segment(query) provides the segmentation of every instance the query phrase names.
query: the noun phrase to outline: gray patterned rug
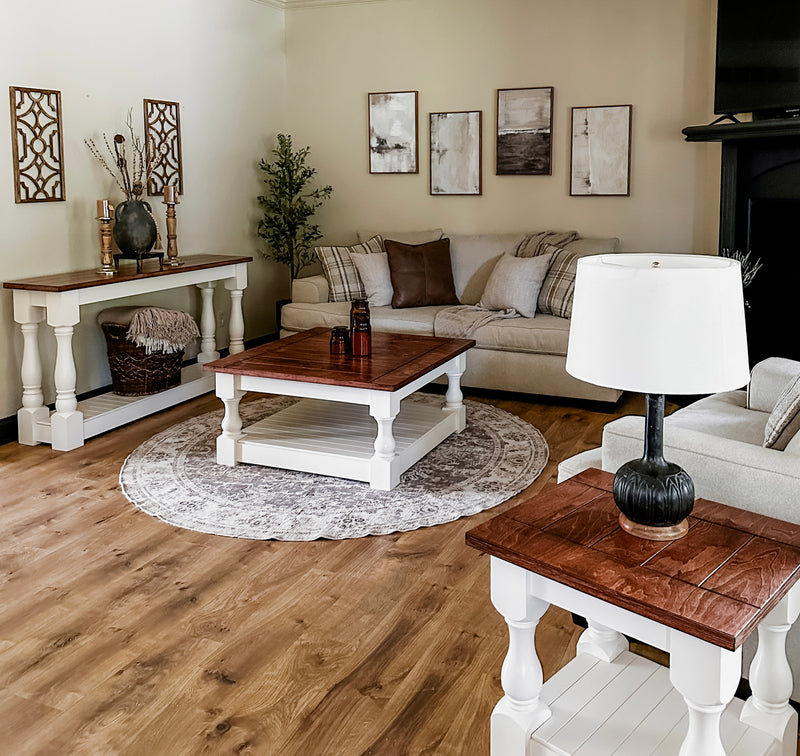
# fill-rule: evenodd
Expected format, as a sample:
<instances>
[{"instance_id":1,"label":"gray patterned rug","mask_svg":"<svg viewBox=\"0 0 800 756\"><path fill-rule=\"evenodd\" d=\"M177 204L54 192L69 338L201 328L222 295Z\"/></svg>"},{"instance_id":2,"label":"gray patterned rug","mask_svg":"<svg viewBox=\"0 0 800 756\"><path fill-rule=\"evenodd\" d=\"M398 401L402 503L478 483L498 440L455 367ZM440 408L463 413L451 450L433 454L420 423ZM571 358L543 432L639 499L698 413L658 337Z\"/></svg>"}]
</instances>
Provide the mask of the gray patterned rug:
<instances>
[{"instance_id":1,"label":"gray patterned rug","mask_svg":"<svg viewBox=\"0 0 800 756\"><path fill-rule=\"evenodd\" d=\"M119 476L124 495L140 509L171 524L200 532L245 538L299 541L321 538L342 539L404 531L444 523L494 507L529 486L542 471L548 459L548 446L539 430L515 416L489 405L467 400L467 426L463 432L451 436L402 475L400 484L391 491L372 490L367 483L254 465L221 466L215 463L215 440L220 431L221 411L208 413L176 425L144 442L126 459ZM286 397L263 397L239 406L245 426L297 401ZM419 394L414 397L441 405L442 397Z\"/></svg>"}]
</instances>

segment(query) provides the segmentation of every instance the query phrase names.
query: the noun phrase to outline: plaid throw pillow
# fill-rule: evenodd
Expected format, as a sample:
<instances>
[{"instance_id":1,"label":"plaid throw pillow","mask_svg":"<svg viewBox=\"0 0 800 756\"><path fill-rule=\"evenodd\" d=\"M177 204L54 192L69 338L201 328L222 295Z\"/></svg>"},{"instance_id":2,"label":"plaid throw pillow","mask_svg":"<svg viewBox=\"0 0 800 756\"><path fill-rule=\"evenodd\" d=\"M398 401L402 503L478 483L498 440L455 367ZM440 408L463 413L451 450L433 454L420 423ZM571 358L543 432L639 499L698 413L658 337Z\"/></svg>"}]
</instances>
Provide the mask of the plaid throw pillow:
<instances>
[{"instance_id":1,"label":"plaid throw pillow","mask_svg":"<svg viewBox=\"0 0 800 756\"><path fill-rule=\"evenodd\" d=\"M382 236L376 235L364 243L351 246L337 246L315 247L315 251L321 263L329 288L329 294L328 298L330 302L344 302L366 297L365 289L354 263L351 258L351 253L366 254L383 252Z\"/></svg>"},{"instance_id":2,"label":"plaid throw pillow","mask_svg":"<svg viewBox=\"0 0 800 756\"><path fill-rule=\"evenodd\" d=\"M539 293L537 305L539 312L565 318L571 318L577 263L578 257L571 252L549 245L545 247L545 253L553 253L548 271Z\"/></svg>"}]
</instances>

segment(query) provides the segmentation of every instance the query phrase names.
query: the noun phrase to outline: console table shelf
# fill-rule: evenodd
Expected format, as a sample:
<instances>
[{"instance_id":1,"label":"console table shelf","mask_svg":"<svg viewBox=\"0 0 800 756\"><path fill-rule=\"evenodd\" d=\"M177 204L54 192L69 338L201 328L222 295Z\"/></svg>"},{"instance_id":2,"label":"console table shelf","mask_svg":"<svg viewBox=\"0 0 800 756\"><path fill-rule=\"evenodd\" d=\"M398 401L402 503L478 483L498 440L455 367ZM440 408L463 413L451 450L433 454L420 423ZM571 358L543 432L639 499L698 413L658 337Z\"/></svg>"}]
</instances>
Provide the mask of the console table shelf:
<instances>
[{"instance_id":1,"label":"console table shelf","mask_svg":"<svg viewBox=\"0 0 800 756\"><path fill-rule=\"evenodd\" d=\"M204 371L201 365L219 358L215 335L216 321L213 304L214 289L220 281L230 293L229 352L243 352L244 322L241 305L242 294L247 285L247 264L253 257L208 254L183 257L181 267L163 267L145 263L141 272L122 268L113 278L88 270L4 282L4 287L13 291L14 319L21 327L23 338L21 373L23 389L22 406L17 415L20 444L49 443L55 450L68 451L83 445L85 440L119 426L213 390L213 375ZM197 364L183 368L180 386L143 397L128 397L106 394L77 403L76 392L77 372L72 350L72 337L75 325L80 322L80 306L192 285L199 287L203 299L200 322L201 346ZM57 348L54 375L56 395L55 411L51 413L44 403L41 360L38 343L39 324L45 320L54 330Z\"/></svg>"}]
</instances>

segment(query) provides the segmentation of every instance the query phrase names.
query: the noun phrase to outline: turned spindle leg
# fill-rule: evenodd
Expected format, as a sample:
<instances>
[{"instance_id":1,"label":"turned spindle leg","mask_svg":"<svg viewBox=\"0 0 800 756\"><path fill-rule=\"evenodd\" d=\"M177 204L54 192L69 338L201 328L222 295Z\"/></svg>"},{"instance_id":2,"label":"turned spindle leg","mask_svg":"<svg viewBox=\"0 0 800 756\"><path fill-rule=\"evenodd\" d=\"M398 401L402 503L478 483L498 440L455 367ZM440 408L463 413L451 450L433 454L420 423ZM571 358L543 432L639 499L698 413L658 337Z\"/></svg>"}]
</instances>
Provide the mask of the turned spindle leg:
<instances>
[{"instance_id":1,"label":"turned spindle leg","mask_svg":"<svg viewBox=\"0 0 800 756\"><path fill-rule=\"evenodd\" d=\"M769 733L782 743L782 756L795 756L797 747L797 712L788 704L793 691L793 678L786 654L786 636L800 613L800 583L797 583L758 627L758 647L750 668L749 678L752 694L745 703L739 719Z\"/></svg>"},{"instance_id":2,"label":"turned spindle leg","mask_svg":"<svg viewBox=\"0 0 800 756\"><path fill-rule=\"evenodd\" d=\"M229 324L228 328L229 334L229 353L234 354L244 351L244 321L242 309L242 298L243 294L242 290L235 289L231 289L230 292L231 303Z\"/></svg>"},{"instance_id":3,"label":"turned spindle leg","mask_svg":"<svg viewBox=\"0 0 800 756\"><path fill-rule=\"evenodd\" d=\"M20 324L23 338L23 353L21 367L21 377L23 389L22 402L22 408L17 412L18 426L18 438L20 444L33 445L38 444L37 423L49 419L49 410L44 405L42 386L42 366L38 343L39 322L27 322ZM44 315L40 315L40 321Z\"/></svg>"},{"instance_id":4,"label":"turned spindle leg","mask_svg":"<svg viewBox=\"0 0 800 756\"><path fill-rule=\"evenodd\" d=\"M729 651L677 631L670 634L670 678L674 687L680 692L687 704L689 716L688 730L678 756L725 756L720 733L720 721L722 712L733 697L741 675L741 647L735 651Z\"/></svg>"},{"instance_id":5,"label":"turned spindle leg","mask_svg":"<svg viewBox=\"0 0 800 756\"><path fill-rule=\"evenodd\" d=\"M501 682L505 696L496 704L491 717L491 756L526 756L531 733L550 717L550 709L540 698L543 680L542 669L534 644L535 630L540 619L548 607L548 603L532 595L528 589L528 571L492 556L491 561L491 593L493 605L504 617L509 629L509 649L501 669Z\"/></svg>"},{"instance_id":6,"label":"turned spindle leg","mask_svg":"<svg viewBox=\"0 0 800 756\"><path fill-rule=\"evenodd\" d=\"M234 467L237 463L237 441L243 436L242 429L243 424L239 409L239 402L246 392L236 387L236 376L230 374L216 373L216 394L222 401L224 405L224 414L221 424L221 433L216 439L217 463Z\"/></svg>"},{"instance_id":7,"label":"turned spindle leg","mask_svg":"<svg viewBox=\"0 0 800 756\"><path fill-rule=\"evenodd\" d=\"M577 648L577 653L585 653L606 662L611 662L624 651L628 650L628 642L622 634L598 623L591 619L587 619L588 627L581 635L578 641Z\"/></svg>"},{"instance_id":8,"label":"turned spindle leg","mask_svg":"<svg viewBox=\"0 0 800 756\"><path fill-rule=\"evenodd\" d=\"M462 354L452 360L447 368L446 373L448 380L448 386L445 397L446 401L444 411L456 413L458 418L456 431L460 432L464 429L466 420L466 415L460 383L461 377L465 370L466 362L465 355Z\"/></svg>"},{"instance_id":9,"label":"turned spindle leg","mask_svg":"<svg viewBox=\"0 0 800 756\"><path fill-rule=\"evenodd\" d=\"M213 301L215 286L216 282L208 282L197 285L200 290L202 299L202 306L200 327L201 337L201 348L197 358L199 363L203 364L219 358L219 353L216 349L216 325Z\"/></svg>"},{"instance_id":10,"label":"turned spindle leg","mask_svg":"<svg viewBox=\"0 0 800 756\"><path fill-rule=\"evenodd\" d=\"M377 432L374 444L374 454L371 460L370 471L370 487L382 490L392 490L399 482L400 475L394 462L396 457L396 443L393 433L393 425L395 418L399 412L399 402L386 394L371 401L369 410L377 425Z\"/></svg>"},{"instance_id":11,"label":"turned spindle leg","mask_svg":"<svg viewBox=\"0 0 800 756\"><path fill-rule=\"evenodd\" d=\"M72 349L72 338L74 329L72 325L59 325L54 328L57 345L54 379L56 394L55 410L50 419L53 450L68 451L83 445L83 414L77 411L76 385L77 375Z\"/></svg>"}]
</instances>

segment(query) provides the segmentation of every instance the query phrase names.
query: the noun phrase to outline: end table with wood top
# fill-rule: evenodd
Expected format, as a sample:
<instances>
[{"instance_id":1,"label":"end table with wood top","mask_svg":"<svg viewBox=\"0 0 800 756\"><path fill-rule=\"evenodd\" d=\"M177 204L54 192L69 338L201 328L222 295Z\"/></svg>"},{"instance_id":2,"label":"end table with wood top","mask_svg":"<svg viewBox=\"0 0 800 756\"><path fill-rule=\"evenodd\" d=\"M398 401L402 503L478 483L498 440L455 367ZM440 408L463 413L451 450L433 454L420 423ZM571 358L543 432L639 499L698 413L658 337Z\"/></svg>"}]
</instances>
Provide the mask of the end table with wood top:
<instances>
[{"instance_id":1,"label":"end table with wood top","mask_svg":"<svg viewBox=\"0 0 800 756\"><path fill-rule=\"evenodd\" d=\"M590 469L481 524L466 534L467 544L491 556L491 598L509 627L509 648L500 673L504 695L493 711L491 722L491 756L581 756L671 754L686 756L788 756L797 752L797 714L788 702L794 686L785 651L785 637L800 612L800 526L702 499L696 501L687 536L673 541L647 541L622 531L611 492L613 475ZM545 683L533 641L537 623L551 603L587 618L589 626L580 637L576 657ZM759 644L749 675L752 694L746 702L734 697L741 674L741 645L757 628ZM623 633L669 653L669 669L629 652Z\"/></svg>"}]
</instances>

